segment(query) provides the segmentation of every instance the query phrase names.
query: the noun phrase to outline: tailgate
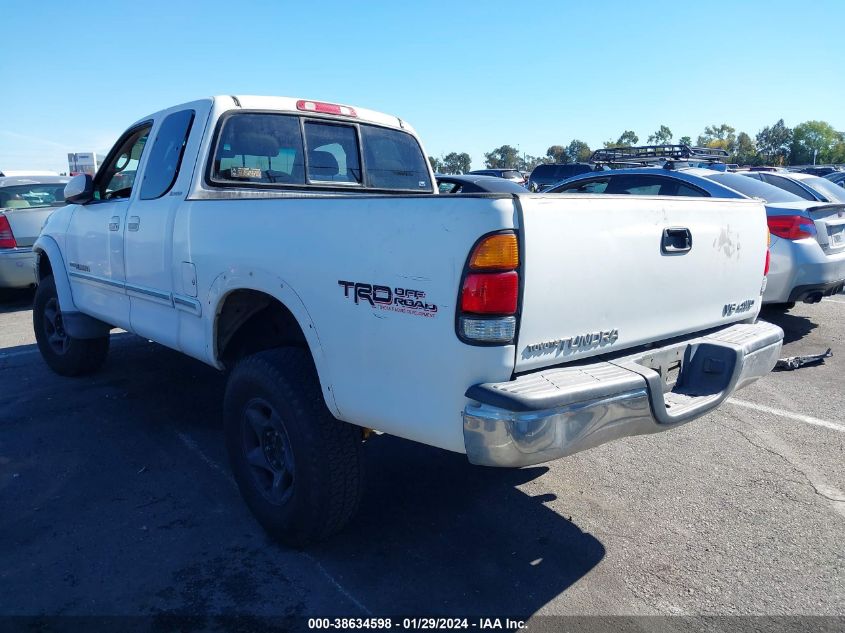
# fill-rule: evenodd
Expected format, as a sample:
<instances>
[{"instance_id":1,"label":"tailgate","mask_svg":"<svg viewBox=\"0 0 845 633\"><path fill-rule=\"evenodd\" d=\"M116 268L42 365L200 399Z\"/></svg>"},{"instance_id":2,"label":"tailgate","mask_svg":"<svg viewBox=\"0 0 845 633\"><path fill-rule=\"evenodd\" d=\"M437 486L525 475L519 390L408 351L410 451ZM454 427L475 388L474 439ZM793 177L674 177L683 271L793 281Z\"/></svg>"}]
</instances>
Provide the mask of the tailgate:
<instances>
[{"instance_id":1,"label":"tailgate","mask_svg":"<svg viewBox=\"0 0 845 633\"><path fill-rule=\"evenodd\" d=\"M27 247L32 246L40 233L42 227L50 215L57 207L36 207L32 208L4 209L1 213L7 217L17 244L20 247Z\"/></svg>"},{"instance_id":2,"label":"tailgate","mask_svg":"<svg viewBox=\"0 0 845 633\"><path fill-rule=\"evenodd\" d=\"M517 346L516 371L523 371L666 339L755 316L759 309L767 242L766 214L763 205L755 201L691 198L555 194L518 196L523 247L523 296Z\"/></svg>"},{"instance_id":3,"label":"tailgate","mask_svg":"<svg viewBox=\"0 0 845 633\"><path fill-rule=\"evenodd\" d=\"M817 231L817 239L825 252L829 254L837 254L845 251L845 204L830 204L812 207L808 211L810 218L814 221Z\"/></svg>"}]
</instances>

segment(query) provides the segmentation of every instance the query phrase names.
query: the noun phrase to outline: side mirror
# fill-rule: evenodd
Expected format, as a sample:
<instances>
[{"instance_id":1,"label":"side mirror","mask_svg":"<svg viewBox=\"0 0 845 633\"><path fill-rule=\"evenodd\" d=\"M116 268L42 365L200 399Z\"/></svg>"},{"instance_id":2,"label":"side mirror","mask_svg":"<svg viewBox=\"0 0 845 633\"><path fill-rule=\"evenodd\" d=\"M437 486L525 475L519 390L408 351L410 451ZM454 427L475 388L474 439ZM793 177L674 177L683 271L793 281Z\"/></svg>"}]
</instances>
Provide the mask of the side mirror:
<instances>
[{"instance_id":1,"label":"side mirror","mask_svg":"<svg viewBox=\"0 0 845 633\"><path fill-rule=\"evenodd\" d=\"M72 178L65 187L64 194L66 202L70 204L85 204L94 199L94 191L93 180L91 176L87 174L80 174Z\"/></svg>"}]
</instances>

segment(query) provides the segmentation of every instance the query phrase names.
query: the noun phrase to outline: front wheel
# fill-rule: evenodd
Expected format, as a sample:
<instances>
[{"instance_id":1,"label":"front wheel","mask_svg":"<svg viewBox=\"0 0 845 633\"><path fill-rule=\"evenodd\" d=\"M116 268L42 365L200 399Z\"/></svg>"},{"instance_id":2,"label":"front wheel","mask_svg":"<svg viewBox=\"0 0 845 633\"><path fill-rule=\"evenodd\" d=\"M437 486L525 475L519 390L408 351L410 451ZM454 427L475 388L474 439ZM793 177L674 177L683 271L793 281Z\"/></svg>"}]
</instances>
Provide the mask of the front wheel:
<instances>
[{"instance_id":1,"label":"front wheel","mask_svg":"<svg viewBox=\"0 0 845 633\"><path fill-rule=\"evenodd\" d=\"M360 428L335 419L326 407L313 363L307 351L295 348L282 348L262 352L246 357L235 366L228 381L224 401L224 422L226 443L235 479L248 506L259 522L271 536L288 545L301 546L324 539L343 528L356 512L362 493L362 446Z\"/></svg>"},{"instance_id":2,"label":"front wheel","mask_svg":"<svg viewBox=\"0 0 845 633\"><path fill-rule=\"evenodd\" d=\"M39 284L36 291L33 308L33 326L37 344L40 352L48 366L57 373L64 376L76 376L91 373L99 368L105 361L109 347L109 336L87 339L73 338L65 329L53 276L46 276Z\"/></svg>"}]
</instances>

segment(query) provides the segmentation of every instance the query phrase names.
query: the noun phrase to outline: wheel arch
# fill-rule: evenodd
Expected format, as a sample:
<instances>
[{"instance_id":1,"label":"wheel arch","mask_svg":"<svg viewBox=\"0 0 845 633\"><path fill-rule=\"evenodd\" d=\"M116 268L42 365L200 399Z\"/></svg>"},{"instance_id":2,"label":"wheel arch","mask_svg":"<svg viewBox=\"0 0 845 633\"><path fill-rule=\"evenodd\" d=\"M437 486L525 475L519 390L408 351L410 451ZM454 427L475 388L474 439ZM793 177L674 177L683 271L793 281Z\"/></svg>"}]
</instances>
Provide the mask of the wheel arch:
<instances>
[{"instance_id":1,"label":"wheel arch","mask_svg":"<svg viewBox=\"0 0 845 633\"><path fill-rule=\"evenodd\" d=\"M270 273L262 274L252 270L244 276L231 272L219 275L212 285L209 304L214 306L210 321L211 327L210 336L212 361L220 369L230 369L238 359L253 353L284 346L300 347L308 351L314 364L326 404L334 416L340 418L340 413L335 402L329 370L316 327L299 295L286 283Z\"/></svg>"},{"instance_id":2,"label":"wheel arch","mask_svg":"<svg viewBox=\"0 0 845 633\"><path fill-rule=\"evenodd\" d=\"M65 312L75 312L77 309L73 299L71 287L65 263L58 244L51 236L40 235L33 246L36 257L36 282L40 283L43 278L51 273L54 279L61 309Z\"/></svg>"}]
</instances>

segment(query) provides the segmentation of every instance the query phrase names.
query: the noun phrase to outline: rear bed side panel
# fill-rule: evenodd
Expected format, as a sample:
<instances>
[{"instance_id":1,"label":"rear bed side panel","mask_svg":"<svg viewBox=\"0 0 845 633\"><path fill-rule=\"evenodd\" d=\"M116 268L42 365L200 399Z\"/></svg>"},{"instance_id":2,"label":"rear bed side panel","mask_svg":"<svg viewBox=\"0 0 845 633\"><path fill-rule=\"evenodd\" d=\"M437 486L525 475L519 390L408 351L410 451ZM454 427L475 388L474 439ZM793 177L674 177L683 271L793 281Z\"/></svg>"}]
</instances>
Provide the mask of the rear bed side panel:
<instances>
[{"instance_id":1,"label":"rear bed side panel","mask_svg":"<svg viewBox=\"0 0 845 633\"><path fill-rule=\"evenodd\" d=\"M307 310L322 349L320 375L326 401L336 403L335 415L349 422L454 451L464 452L461 414L467 402L464 393L473 384L506 380L513 374L514 346L478 347L464 344L456 337L454 312L463 266L472 246L482 234L515 226L516 216L513 197L419 196L345 197L188 201L181 210L176 227L185 234L191 261L195 264L206 339L212 341L214 307L208 304L219 276L249 278L263 290L281 299L282 287L295 293ZM389 294L410 304L369 302L368 297L384 300ZM198 339L186 325L181 334L184 341Z\"/></svg>"},{"instance_id":2,"label":"rear bed side panel","mask_svg":"<svg viewBox=\"0 0 845 633\"><path fill-rule=\"evenodd\" d=\"M764 207L755 201L693 198L557 195L519 196L524 247L524 292L516 361L517 371L526 371L642 344L754 317L759 311L767 237ZM661 248L665 228L687 228L692 236L692 250L681 254L664 254Z\"/></svg>"}]
</instances>

